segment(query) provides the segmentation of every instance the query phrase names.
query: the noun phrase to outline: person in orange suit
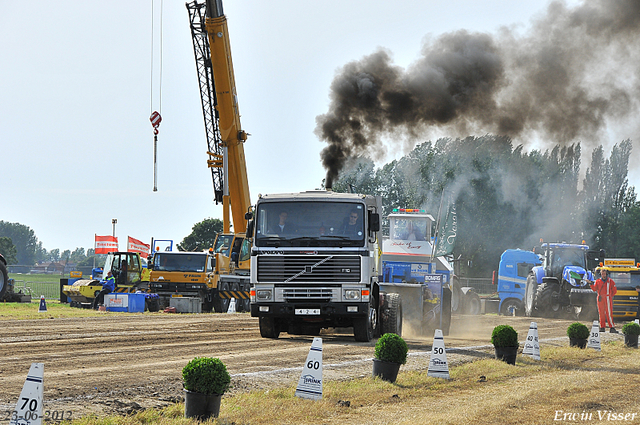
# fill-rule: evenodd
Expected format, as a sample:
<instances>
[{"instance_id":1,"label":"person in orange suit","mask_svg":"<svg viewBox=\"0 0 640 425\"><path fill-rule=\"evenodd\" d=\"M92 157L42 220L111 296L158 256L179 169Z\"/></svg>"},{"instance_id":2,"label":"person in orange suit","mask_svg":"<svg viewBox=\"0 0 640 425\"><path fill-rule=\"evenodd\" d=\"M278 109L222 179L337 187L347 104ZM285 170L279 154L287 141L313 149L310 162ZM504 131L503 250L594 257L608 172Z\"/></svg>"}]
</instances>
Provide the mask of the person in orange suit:
<instances>
[{"instance_id":1,"label":"person in orange suit","mask_svg":"<svg viewBox=\"0 0 640 425\"><path fill-rule=\"evenodd\" d=\"M608 277L608 272L606 269L602 269L600 278L596 280L594 284L589 286L597 293L597 303L599 315L600 328L600 332L604 332L607 324L610 326L610 333L618 333L614 325L612 313L613 299L614 295L617 293L617 289L613 280Z\"/></svg>"}]
</instances>

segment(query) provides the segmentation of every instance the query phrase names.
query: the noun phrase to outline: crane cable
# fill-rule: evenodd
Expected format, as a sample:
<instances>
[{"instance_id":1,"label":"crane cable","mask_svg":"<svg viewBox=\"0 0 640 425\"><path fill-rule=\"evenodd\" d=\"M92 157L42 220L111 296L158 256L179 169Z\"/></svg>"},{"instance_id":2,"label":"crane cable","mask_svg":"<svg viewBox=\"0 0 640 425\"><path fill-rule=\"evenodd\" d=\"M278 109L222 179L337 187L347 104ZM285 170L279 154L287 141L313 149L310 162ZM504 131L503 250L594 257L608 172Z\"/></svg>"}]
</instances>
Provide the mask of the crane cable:
<instances>
[{"instance_id":1,"label":"crane cable","mask_svg":"<svg viewBox=\"0 0 640 425\"><path fill-rule=\"evenodd\" d=\"M154 175L154 183L153 192L157 191L157 142L158 128L162 119L161 115L162 99L162 81L163 51L163 0L160 0L160 47L159 82L158 86L159 94L159 112L153 110L154 74L153 76L154 60L155 17L154 6L154 0L151 0L151 49L150 78L150 107L151 111L150 120L153 127L154 137L153 159Z\"/></svg>"}]
</instances>

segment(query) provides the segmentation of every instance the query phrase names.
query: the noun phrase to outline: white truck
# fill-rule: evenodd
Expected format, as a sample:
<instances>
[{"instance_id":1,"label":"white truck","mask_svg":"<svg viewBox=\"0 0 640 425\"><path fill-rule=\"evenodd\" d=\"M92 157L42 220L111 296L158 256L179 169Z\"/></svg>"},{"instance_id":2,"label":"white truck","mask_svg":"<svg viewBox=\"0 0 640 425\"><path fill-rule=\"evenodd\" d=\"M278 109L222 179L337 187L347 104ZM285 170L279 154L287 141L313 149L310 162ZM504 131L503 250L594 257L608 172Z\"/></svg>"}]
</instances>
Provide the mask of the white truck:
<instances>
[{"instance_id":1,"label":"white truck","mask_svg":"<svg viewBox=\"0 0 640 425\"><path fill-rule=\"evenodd\" d=\"M381 202L380 198L366 195L317 190L306 192L260 196L251 213L246 216L250 221L246 236L252 238L250 277L251 316L259 317L260 334L266 338L277 338L281 333L317 335L323 327L352 327L356 341L366 342L383 333L391 332L402 334L402 304L399 294L382 291L379 282L380 265L378 252Z\"/></svg>"}]
</instances>

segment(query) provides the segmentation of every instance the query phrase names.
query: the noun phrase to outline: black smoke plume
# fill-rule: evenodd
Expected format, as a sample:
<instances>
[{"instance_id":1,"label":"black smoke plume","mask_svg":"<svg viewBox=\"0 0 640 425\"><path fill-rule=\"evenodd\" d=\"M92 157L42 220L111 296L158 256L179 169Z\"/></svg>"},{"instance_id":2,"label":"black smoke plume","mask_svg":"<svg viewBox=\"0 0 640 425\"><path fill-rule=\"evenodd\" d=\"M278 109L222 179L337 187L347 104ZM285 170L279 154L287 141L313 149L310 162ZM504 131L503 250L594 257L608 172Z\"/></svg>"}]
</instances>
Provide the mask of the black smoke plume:
<instances>
[{"instance_id":1,"label":"black smoke plume","mask_svg":"<svg viewBox=\"0 0 640 425\"><path fill-rule=\"evenodd\" d=\"M406 69L393 64L389 51L381 50L343 67L331 85L329 112L317 117L316 135L329 144L320 153L327 172L325 187L331 187L348 157L365 154L380 158L387 150L383 140L395 140L412 144L420 137L435 129L448 131L450 136L461 136L474 132L498 134L527 141L536 138L553 144L580 141L588 145L600 141L610 123L629 126L623 119L637 116L640 94L640 0L590 0L570 9L563 1L551 2L543 16L533 21L527 34L521 35L505 27L496 34L472 33L463 30L446 34L424 44L420 58ZM630 125L637 132L637 121Z\"/></svg>"}]
</instances>

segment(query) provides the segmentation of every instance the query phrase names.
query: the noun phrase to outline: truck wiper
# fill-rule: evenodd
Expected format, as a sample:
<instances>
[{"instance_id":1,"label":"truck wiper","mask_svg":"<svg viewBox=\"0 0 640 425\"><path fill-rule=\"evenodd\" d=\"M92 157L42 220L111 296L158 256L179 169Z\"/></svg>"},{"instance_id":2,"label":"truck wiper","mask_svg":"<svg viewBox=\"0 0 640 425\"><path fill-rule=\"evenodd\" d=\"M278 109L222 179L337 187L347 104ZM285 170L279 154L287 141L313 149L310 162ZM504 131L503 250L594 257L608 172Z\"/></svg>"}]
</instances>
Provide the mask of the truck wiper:
<instances>
[{"instance_id":1,"label":"truck wiper","mask_svg":"<svg viewBox=\"0 0 640 425\"><path fill-rule=\"evenodd\" d=\"M336 235L322 235L321 238L330 238L342 240L350 240L352 239L346 236Z\"/></svg>"},{"instance_id":2,"label":"truck wiper","mask_svg":"<svg viewBox=\"0 0 640 425\"><path fill-rule=\"evenodd\" d=\"M294 241L308 241L315 240L319 239L317 237L305 236L300 236L302 237L291 238L286 240L293 242Z\"/></svg>"}]
</instances>

